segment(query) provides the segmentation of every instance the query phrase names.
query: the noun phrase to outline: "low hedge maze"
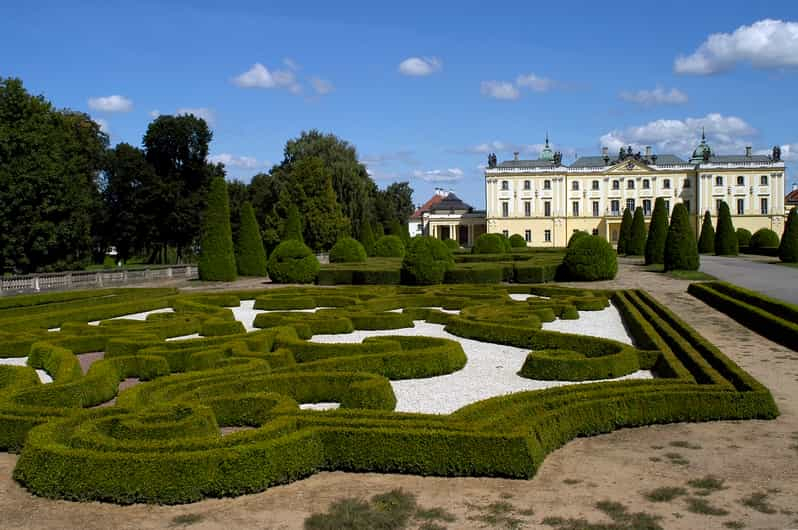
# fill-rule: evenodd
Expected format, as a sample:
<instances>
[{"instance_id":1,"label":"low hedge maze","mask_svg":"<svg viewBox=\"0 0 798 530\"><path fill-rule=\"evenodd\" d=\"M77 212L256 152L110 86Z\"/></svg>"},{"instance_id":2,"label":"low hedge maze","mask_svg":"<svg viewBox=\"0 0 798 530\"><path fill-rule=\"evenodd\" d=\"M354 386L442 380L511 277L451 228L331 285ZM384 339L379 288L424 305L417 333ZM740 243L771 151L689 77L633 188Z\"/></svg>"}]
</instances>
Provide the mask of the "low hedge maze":
<instances>
[{"instance_id":1,"label":"low hedge maze","mask_svg":"<svg viewBox=\"0 0 798 530\"><path fill-rule=\"evenodd\" d=\"M232 496L259 491L325 470L414 473L419 475L532 477L547 454L574 438L655 423L777 417L778 411L769 391L644 291L596 291L537 286L444 285L424 288L401 287L287 288L255 293L181 295L167 289L107 291L102 297L27 297L4 301L0 313L0 350L4 356L28 356L29 367L0 366L0 447L21 452L13 477L35 494L55 498L114 502L185 503L208 497ZM420 319L441 324L453 335L536 350L569 350L597 360L620 353L659 376L654 379L588 383L502 396L474 403L448 415L396 413L391 380L453 373L467 362L458 342L437 338L392 336L367 340L360 344L320 344L306 340L314 334L405 327ZM540 323L606 307L609 299L619 310L634 340L635 348L609 340L542 330ZM256 306L273 308L257 317L259 330L246 334L237 328L229 308L243 298L256 298ZM176 312L150 315L144 322L108 318L170 306ZM83 374L76 354L103 350L106 355ZM298 403L339 402L341 409L320 412L299 409ZM164 340L206 329L222 334L180 341ZM117 394L119 380L134 376L146 381ZM40 384L33 368L44 368L55 380L50 384ZM538 294L525 301L511 301L509 293ZM252 427L222 436L219 427ZM328 308L312 313L290 312L308 306ZM89 320L102 320L99 326L86 325ZM116 396L115 406L101 406Z\"/></svg>"}]
</instances>

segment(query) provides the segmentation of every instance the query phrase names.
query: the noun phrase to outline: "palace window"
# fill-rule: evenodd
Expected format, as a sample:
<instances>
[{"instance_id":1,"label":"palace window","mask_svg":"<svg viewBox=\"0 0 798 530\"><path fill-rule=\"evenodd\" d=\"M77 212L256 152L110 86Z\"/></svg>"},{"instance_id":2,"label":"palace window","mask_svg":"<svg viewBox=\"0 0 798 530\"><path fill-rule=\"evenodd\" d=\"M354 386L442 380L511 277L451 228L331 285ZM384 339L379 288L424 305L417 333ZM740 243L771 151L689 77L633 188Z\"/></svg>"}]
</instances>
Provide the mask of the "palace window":
<instances>
[{"instance_id":1,"label":"palace window","mask_svg":"<svg viewBox=\"0 0 798 530\"><path fill-rule=\"evenodd\" d=\"M593 180L592 183L592 190L599 190L600 186L600 184L599 180Z\"/></svg>"},{"instance_id":2,"label":"palace window","mask_svg":"<svg viewBox=\"0 0 798 530\"><path fill-rule=\"evenodd\" d=\"M627 208L633 213L635 209L635 199L627 199L626 202L626 208Z\"/></svg>"},{"instance_id":3,"label":"palace window","mask_svg":"<svg viewBox=\"0 0 798 530\"><path fill-rule=\"evenodd\" d=\"M524 204L524 212L527 217L531 216L531 202L529 201L525 201Z\"/></svg>"},{"instance_id":4,"label":"palace window","mask_svg":"<svg viewBox=\"0 0 798 530\"><path fill-rule=\"evenodd\" d=\"M670 189L671 185L671 183L670 179L664 179L663 182L663 189Z\"/></svg>"},{"instance_id":5,"label":"palace window","mask_svg":"<svg viewBox=\"0 0 798 530\"><path fill-rule=\"evenodd\" d=\"M543 185L543 189L546 190L550 190L551 188L551 181L549 180L544 180Z\"/></svg>"},{"instance_id":6,"label":"palace window","mask_svg":"<svg viewBox=\"0 0 798 530\"><path fill-rule=\"evenodd\" d=\"M651 215L652 210L651 209L651 200L649 199L644 199L643 202L643 211L644 215L648 216Z\"/></svg>"},{"instance_id":7,"label":"palace window","mask_svg":"<svg viewBox=\"0 0 798 530\"><path fill-rule=\"evenodd\" d=\"M523 189L526 190L530 190L531 188L531 183L529 180L525 180L523 185Z\"/></svg>"},{"instance_id":8,"label":"palace window","mask_svg":"<svg viewBox=\"0 0 798 530\"><path fill-rule=\"evenodd\" d=\"M684 180L683 188L689 188L691 187L691 183L690 179L686 178Z\"/></svg>"},{"instance_id":9,"label":"palace window","mask_svg":"<svg viewBox=\"0 0 798 530\"><path fill-rule=\"evenodd\" d=\"M592 214L595 218L599 216L599 201L593 201L592 204Z\"/></svg>"},{"instance_id":10,"label":"palace window","mask_svg":"<svg viewBox=\"0 0 798 530\"><path fill-rule=\"evenodd\" d=\"M572 181L572 190L574 191L578 191L579 189L579 181Z\"/></svg>"},{"instance_id":11,"label":"palace window","mask_svg":"<svg viewBox=\"0 0 798 530\"><path fill-rule=\"evenodd\" d=\"M769 212L768 211L768 199L766 198L761 198L760 201L760 213L766 216Z\"/></svg>"},{"instance_id":12,"label":"palace window","mask_svg":"<svg viewBox=\"0 0 798 530\"><path fill-rule=\"evenodd\" d=\"M740 186L744 186L745 184L745 177L743 176L737 176L737 185Z\"/></svg>"},{"instance_id":13,"label":"palace window","mask_svg":"<svg viewBox=\"0 0 798 530\"><path fill-rule=\"evenodd\" d=\"M594 236L598 236L598 229L593 229L592 231L592 235Z\"/></svg>"},{"instance_id":14,"label":"palace window","mask_svg":"<svg viewBox=\"0 0 798 530\"><path fill-rule=\"evenodd\" d=\"M643 179L642 184L642 188L645 189L650 189L650 180L648 179Z\"/></svg>"},{"instance_id":15,"label":"palace window","mask_svg":"<svg viewBox=\"0 0 798 530\"><path fill-rule=\"evenodd\" d=\"M683 203L688 214L690 213L690 201L688 200L684 200Z\"/></svg>"},{"instance_id":16,"label":"palace window","mask_svg":"<svg viewBox=\"0 0 798 530\"><path fill-rule=\"evenodd\" d=\"M545 201L544 204L544 216L548 217L551 216L551 201Z\"/></svg>"},{"instance_id":17,"label":"palace window","mask_svg":"<svg viewBox=\"0 0 798 530\"><path fill-rule=\"evenodd\" d=\"M615 190L619 190L620 188L620 181L618 180L613 180L612 183L612 189Z\"/></svg>"},{"instance_id":18,"label":"palace window","mask_svg":"<svg viewBox=\"0 0 798 530\"><path fill-rule=\"evenodd\" d=\"M743 215L744 213L744 199L737 199L737 214L739 215Z\"/></svg>"},{"instance_id":19,"label":"palace window","mask_svg":"<svg viewBox=\"0 0 798 530\"><path fill-rule=\"evenodd\" d=\"M760 185L765 186L769 185L768 184L768 176L766 175L761 175L760 180Z\"/></svg>"},{"instance_id":20,"label":"palace window","mask_svg":"<svg viewBox=\"0 0 798 530\"><path fill-rule=\"evenodd\" d=\"M619 216L620 214L620 201L618 200L612 200L611 203L611 215L614 216Z\"/></svg>"},{"instance_id":21,"label":"palace window","mask_svg":"<svg viewBox=\"0 0 798 530\"><path fill-rule=\"evenodd\" d=\"M505 191L509 190L509 182L505 180L506 181L501 181L501 190Z\"/></svg>"},{"instance_id":22,"label":"palace window","mask_svg":"<svg viewBox=\"0 0 798 530\"><path fill-rule=\"evenodd\" d=\"M527 243L531 242L531 230L527 229L524 234L524 238Z\"/></svg>"},{"instance_id":23,"label":"palace window","mask_svg":"<svg viewBox=\"0 0 798 530\"><path fill-rule=\"evenodd\" d=\"M631 179L627 181L627 189L634 189L635 187L635 181Z\"/></svg>"},{"instance_id":24,"label":"palace window","mask_svg":"<svg viewBox=\"0 0 798 530\"><path fill-rule=\"evenodd\" d=\"M715 185L718 186L723 186L723 176L716 176L715 179Z\"/></svg>"},{"instance_id":25,"label":"palace window","mask_svg":"<svg viewBox=\"0 0 798 530\"><path fill-rule=\"evenodd\" d=\"M544 229L544 241L547 242L551 242L551 231L550 229L546 229L545 231Z\"/></svg>"},{"instance_id":26,"label":"palace window","mask_svg":"<svg viewBox=\"0 0 798 530\"><path fill-rule=\"evenodd\" d=\"M502 233L505 238L509 237L509 233L508 230L502 230Z\"/></svg>"},{"instance_id":27,"label":"palace window","mask_svg":"<svg viewBox=\"0 0 798 530\"><path fill-rule=\"evenodd\" d=\"M572 204L572 214L575 218L579 216L579 202L577 201L573 201Z\"/></svg>"},{"instance_id":28,"label":"palace window","mask_svg":"<svg viewBox=\"0 0 798 530\"><path fill-rule=\"evenodd\" d=\"M505 201L505 202L500 203L502 204L502 217L508 217L509 215L509 203Z\"/></svg>"}]
</instances>

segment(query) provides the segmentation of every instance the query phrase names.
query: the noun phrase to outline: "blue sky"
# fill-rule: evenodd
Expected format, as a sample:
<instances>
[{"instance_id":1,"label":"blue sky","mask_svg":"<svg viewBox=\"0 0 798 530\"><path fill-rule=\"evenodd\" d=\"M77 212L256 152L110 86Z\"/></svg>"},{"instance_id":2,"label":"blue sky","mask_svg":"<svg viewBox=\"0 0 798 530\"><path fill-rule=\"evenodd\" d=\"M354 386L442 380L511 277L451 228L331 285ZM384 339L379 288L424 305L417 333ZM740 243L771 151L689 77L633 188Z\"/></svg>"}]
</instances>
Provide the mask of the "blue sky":
<instances>
[{"instance_id":1,"label":"blue sky","mask_svg":"<svg viewBox=\"0 0 798 530\"><path fill-rule=\"evenodd\" d=\"M57 105L87 112L105 125L113 143L124 141L138 146L153 115L192 111L208 118L214 132L211 155L227 164L229 178L244 180L280 161L285 140L311 128L332 132L353 143L379 185L409 179L419 204L438 186L452 189L473 206L484 207L483 165L490 150L505 160L517 150L534 159L547 130L568 164L575 155L598 154L602 145L616 149L627 143L685 157L698 140L703 125L716 152L743 152L745 144L764 151L778 143L790 165L798 165L798 105L798 3L785 1L627 3L579 2L302 2L116 1L44 2L0 5L0 76L21 77L30 91L43 94Z\"/></svg>"}]
</instances>

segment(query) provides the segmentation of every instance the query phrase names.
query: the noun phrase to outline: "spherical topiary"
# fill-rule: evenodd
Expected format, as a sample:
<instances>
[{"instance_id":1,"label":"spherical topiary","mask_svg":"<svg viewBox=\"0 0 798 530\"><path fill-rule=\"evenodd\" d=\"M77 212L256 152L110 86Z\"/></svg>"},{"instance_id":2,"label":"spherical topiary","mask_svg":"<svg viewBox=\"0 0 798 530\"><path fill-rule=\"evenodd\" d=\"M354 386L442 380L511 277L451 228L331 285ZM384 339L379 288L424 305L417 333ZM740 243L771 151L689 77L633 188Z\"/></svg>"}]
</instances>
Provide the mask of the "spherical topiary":
<instances>
[{"instance_id":1,"label":"spherical topiary","mask_svg":"<svg viewBox=\"0 0 798 530\"><path fill-rule=\"evenodd\" d=\"M657 198L655 204L650 223L649 228L645 251L645 261L646 265L664 263L664 254L665 242L668 230L668 212L664 198Z\"/></svg>"},{"instance_id":2,"label":"spherical topiary","mask_svg":"<svg viewBox=\"0 0 798 530\"><path fill-rule=\"evenodd\" d=\"M252 205L247 200L241 208L239 237L236 243L236 260L239 274L243 276L265 276L267 261L262 239Z\"/></svg>"},{"instance_id":3,"label":"spherical topiary","mask_svg":"<svg viewBox=\"0 0 798 530\"><path fill-rule=\"evenodd\" d=\"M737 238L739 247L749 247L752 235L752 234L749 230L742 228L738 228L736 231Z\"/></svg>"},{"instance_id":4,"label":"spherical topiary","mask_svg":"<svg viewBox=\"0 0 798 530\"><path fill-rule=\"evenodd\" d=\"M585 237L590 235L587 231L575 230L572 234L567 244L568 249L576 242Z\"/></svg>"},{"instance_id":5,"label":"spherical topiary","mask_svg":"<svg viewBox=\"0 0 798 530\"><path fill-rule=\"evenodd\" d=\"M526 241L523 236L517 234L513 234L509 239L510 244L511 248L525 248L527 245Z\"/></svg>"},{"instance_id":6,"label":"spherical topiary","mask_svg":"<svg viewBox=\"0 0 798 530\"><path fill-rule=\"evenodd\" d=\"M272 282L279 283L310 283L314 281L318 273L320 266L318 260L309 247L297 240L288 240L279 244L272 253L268 261L267 269Z\"/></svg>"},{"instance_id":7,"label":"spherical topiary","mask_svg":"<svg viewBox=\"0 0 798 530\"><path fill-rule=\"evenodd\" d=\"M449 249L455 251L453 250L458 250L460 247L459 243L456 240L452 239L447 239L443 241Z\"/></svg>"},{"instance_id":8,"label":"spherical topiary","mask_svg":"<svg viewBox=\"0 0 798 530\"><path fill-rule=\"evenodd\" d=\"M727 255L736 256L739 251L736 233L733 225L729 208L726 202L722 201L719 208L717 226L715 236L715 255Z\"/></svg>"},{"instance_id":9,"label":"spherical topiary","mask_svg":"<svg viewBox=\"0 0 798 530\"><path fill-rule=\"evenodd\" d=\"M683 203L677 203L674 207L666 240L664 258L665 271L676 270L699 270L699 254L694 232L690 224L688 212Z\"/></svg>"},{"instance_id":10,"label":"spherical topiary","mask_svg":"<svg viewBox=\"0 0 798 530\"><path fill-rule=\"evenodd\" d=\"M386 235L379 238L376 243L374 249L374 255L377 257L398 257L400 258L405 256L406 250L404 244L399 236L393 235Z\"/></svg>"},{"instance_id":11,"label":"spherical topiary","mask_svg":"<svg viewBox=\"0 0 798 530\"><path fill-rule=\"evenodd\" d=\"M763 228L758 230L751 236L749 245L751 249L761 249L767 247L778 247L780 242L777 234L772 230L765 228Z\"/></svg>"},{"instance_id":12,"label":"spherical topiary","mask_svg":"<svg viewBox=\"0 0 798 530\"><path fill-rule=\"evenodd\" d=\"M610 244L600 236L581 237L567 249L563 264L565 275L569 280L585 281L608 280L614 278L617 272L617 254Z\"/></svg>"},{"instance_id":13,"label":"spherical topiary","mask_svg":"<svg viewBox=\"0 0 798 530\"><path fill-rule=\"evenodd\" d=\"M636 207L634 214L630 234L630 238L627 244L626 249L627 255L636 256L641 256L644 254L647 234L646 234L644 214L641 207Z\"/></svg>"},{"instance_id":14,"label":"spherical topiary","mask_svg":"<svg viewBox=\"0 0 798 530\"><path fill-rule=\"evenodd\" d=\"M412 238L402 264L402 282L411 284L422 285L439 284L443 281L446 271L454 267L454 260L451 252L442 241L428 236Z\"/></svg>"},{"instance_id":15,"label":"spherical topiary","mask_svg":"<svg viewBox=\"0 0 798 530\"><path fill-rule=\"evenodd\" d=\"M698 249L699 253L714 253L715 249L715 236L716 236L709 211L707 211L704 216L699 239L698 242Z\"/></svg>"},{"instance_id":16,"label":"spherical topiary","mask_svg":"<svg viewBox=\"0 0 798 530\"><path fill-rule=\"evenodd\" d=\"M625 208L623 213L622 220L619 232L619 238L617 244L617 255L624 255L628 252L627 248L630 242L631 236L631 231L633 219L632 214L629 208Z\"/></svg>"},{"instance_id":17,"label":"spherical topiary","mask_svg":"<svg viewBox=\"0 0 798 530\"><path fill-rule=\"evenodd\" d=\"M472 253L479 254L500 254L506 251L505 241L506 239L502 234L496 233L486 233L477 238L472 249Z\"/></svg>"},{"instance_id":18,"label":"spherical topiary","mask_svg":"<svg viewBox=\"0 0 798 530\"><path fill-rule=\"evenodd\" d=\"M798 262L798 208L793 207L790 211L786 221L784 230L779 247L779 259L783 262L790 263L794 263Z\"/></svg>"},{"instance_id":19,"label":"spherical topiary","mask_svg":"<svg viewBox=\"0 0 798 530\"><path fill-rule=\"evenodd\" d=\"M201 233L201 250L198 266L200 279L210 281L232 281L236 279L237 273L236 261L230 223L229 200L226 183L222 177L218 177L211 180L210 187L207 197L207 206L203 215Z\"/></svg>"},{"instance_id":20,"label":"spherical topiary","mask_svg":"<svg viewBox=\"0 0 798 530\"><path fill-rule=\"evenodd\" d=\"M329 256L330 263L349 262L366 262L367 255L363 245L356 240L350 237L341 237L335 244L330 251Z\"/></svg>"}]
</instances>

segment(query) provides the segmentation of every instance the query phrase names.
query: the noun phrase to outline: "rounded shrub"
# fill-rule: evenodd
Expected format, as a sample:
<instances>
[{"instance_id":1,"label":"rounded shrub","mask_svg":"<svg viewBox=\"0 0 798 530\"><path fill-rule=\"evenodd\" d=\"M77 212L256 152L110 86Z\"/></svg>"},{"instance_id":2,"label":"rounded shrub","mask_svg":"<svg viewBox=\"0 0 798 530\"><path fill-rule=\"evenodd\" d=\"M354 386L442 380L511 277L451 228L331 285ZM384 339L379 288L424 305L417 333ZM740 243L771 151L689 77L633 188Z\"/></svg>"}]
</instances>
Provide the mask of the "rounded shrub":
<instances>
[{"instance_id":1,"label":"rounded shrub","mask_svg":"<svg viewBox=\"0 0 798 530\"><path fill-rule=\"evenodd\" d=\"M447 271L454 267L454 261L450 249L440 240L427 236L412 239L402 264L402 282L419 285L441 284Z\"/></svg>"},{"instance_id":2,"label":"rounded shrub","mask_svg":"<svg viewBox=\"0 0 798 530\"><path fill-rule=\"evenodd\" d=\"M526 239L525 241L524 237L518 234L513 234L509 239L510 244L511 248L526 248L527 246Z\"/></svg>"},{"instance_id":3,"label":"rounded shrub","mask_svg":"<svg viewBox=\"0 0 798 530\"><path fill-rule=\"evenodd\" d=\"M567 279L581 281L609 280L614 278L617 272L617 255L611 245L601 237L592 235L587 237L580 237L571 247L567 249L563 264L564 273Z\"/></svg>"},{"instance_id":4,"label":"rounded shrub","mask_svg":"<svg viewBox=\"0 0 798 530\"><path fill-rule=\"evenodd\" d=\"M651 218L645 251L645 262L647 265L652 264L664 263L664 254L665 242L668 230L668 213L664 198L657 198L654 207Z\"/></svg>"},{"instance_id":5,"label":"rounded shrub","mask_svg":"<svg viewBox=\"0 0 798 530\"><path fill-rule=\"evenodd\" d=\"M715 249L715 232L709 211L707 211L704 216L699 239L698 242L698 247L699 253L714 253Z\"/></svg>"},{"instance_id":6,"label":"rounded shrub","mask_svg":"<svg viewBox=\"0 0 798 530\"><path fill-rule=\"evenodd\" d=\"M236 246L236 260L239 274L243 276L265 276L266 272L266 256L260 232L254 212L253 208L250 202L245 202L241 208L239 237Z\"/></svg>"},{"instance_id":7,"label":"rounded shrub","mask_svg":"<svg viewBox=\"0 0 798 530\"><path fill-rule=\"evenodd\" d=\"M694 233L689 220L689 216L684 204L678 203L674 207L666 240L664 258L664 267L666 271L675 270L698 270L700 263L698 249Z\"/></svg>"},{"instance_id":8,"label":"rounded shrub","mask_svg":"<svg viewBox=\"0 0 798 530\"><path fill-rule=\"evenodd\" d=\"M478 237L473 246L472 253L479 254L499 254L504 253L507 249L504 236L498 233L486 233Z\"/></svg>"},{"instance_id":9,"label":"rounded shrub","mask_svg":"<svg viewBox=\"0 0 798 530\"><path fill-rule=\"evenodd\" d=\"M393 235L384 235L379 238L376 243L374 249L374 255L377 257L398 257L400 258L405 256L406 250L404 244L399 236Z\"/></svg>"},{"instance_id":10,"label":"rounded shrub","mask_svg":"<svg viewBox=\"0 0 798 530\"><path fill-rule=\"evenodd\" d=\"M742 228L738 228L736 231L737 238L739 247L749 247L752 235L752 234L749 230Z\"/></svg>"},{"instance_id":11,"label":"rounded shrub","mask_svg":"<svg viewBox=\"0 0 798 530\"><path fill-rule=\"evenodd\" d=\"M542 350L531 352L527 357L519 373L520 376L533 379L544 380L580 381L605 379L619 377L639 370L639 362L636 352L630 348L623 348L619 352L606 355L588 357L582 353L570 350L560 349Z\"/></svg>"},{"instance_id":12,"label":"rounded shrub","mask_svg":"<svg viewBox=\"0 0 798 530\"><path fill-rule=\"evenodd\" d=\"M444 239L444 244L451 250L458 250L460 247L459 243L456 240L452 239L446 239L445 241Z\"/></svg>"},{"instance_id":13,"label":"rounded shrub","mask_svg":"<svg viewBox=\"0 0 798 530\"><path fill-rule=\"evenodd\" d=\"M329 256L330 263L353 262L365 262L367 258L367 254L363 245L352 237L341 237L335 244L330 251Z\"/></svg>"},{"instance_id":14,"label":"rounded shrub","mask_svg":"<svg viewBox=\"0 0 798 530\"><path fill-rule=\"evenodd\" d=\"M635 210L632 222L629 241L626 248L626 254L634 256L641 256L645 253L646 236L645 223L644 214L642 208L638 206Z\"/></svg>"},{"instance_id":15,"label":"rounded shrub","mask_svg":"<svg viewBox=\"0 0 798 530\"><path fill-rule=\"evenodd\" d=\"M779 247L779 258L782 262L793 263L798 262L798 208L793 207L789 213Z\"/></svg>"},{"instance_id":16,"label":"rounded shrub","mask_svg":"<svg viewBox=\"0 0 798 530\"><path fill-rule=\"evenodd\" d=\"M579 230L573 232L567 244L568 249L576 242L585 237L591 236L588 232Z\"/></svg>"},{"instance_id":17,"label":"rounded shrub","mask_svg":"<svg viewBox=\"0 0 798 530\"><path fill-rule=\"evenodd\" d=\"M198 267L200 279L210 281L231 281L237 278L237 270L230 222L229 201L226 183L222 177L218 177L211 180L210 187L207 198L207 206L203 215L201 233L201 249Z\"/></svg>"},{"instance_id":18,"label":"rounded shrub","mask_svg":"<svg viewBox=\"0 0 798 530\"><path fill-rule=\"evenodd\" d=\"M767 247L778 247L780 242L777 234L772 230L765 228L763 228L758 230L751 236L749 245L751 249L761 249Z\"/></svg>"},{"instance_id":19,"label":"rounded shrub","mask_svg":"<svg viewBox=\"0 0 798 530\"><path fill-rule=\"evenodd\" d=\"M725 201L721 201L718 213L717 229L715 235L715 255L729 255L736 256L739 252L737 239L730 212L728 205Z\"/></svg>"},{"instance_id":20,"label":"rounded shrub","mask_svg":"<svg viewBox=\"0 0 798 530\"><path fill-rule=\"evenodd\" d=\"M297 240L288 240L279 244L272 253L268 261L267 269L272 282L279 283L312 283L318 274L320 266L318 260L309 247Z\"/></svg>"}]
</instances>

